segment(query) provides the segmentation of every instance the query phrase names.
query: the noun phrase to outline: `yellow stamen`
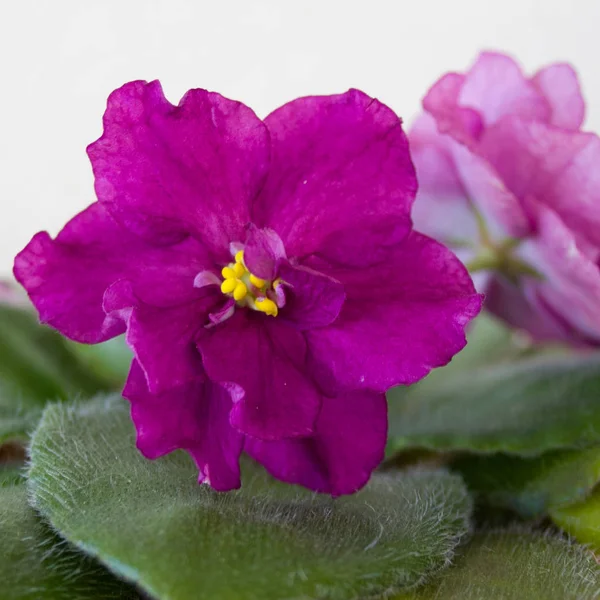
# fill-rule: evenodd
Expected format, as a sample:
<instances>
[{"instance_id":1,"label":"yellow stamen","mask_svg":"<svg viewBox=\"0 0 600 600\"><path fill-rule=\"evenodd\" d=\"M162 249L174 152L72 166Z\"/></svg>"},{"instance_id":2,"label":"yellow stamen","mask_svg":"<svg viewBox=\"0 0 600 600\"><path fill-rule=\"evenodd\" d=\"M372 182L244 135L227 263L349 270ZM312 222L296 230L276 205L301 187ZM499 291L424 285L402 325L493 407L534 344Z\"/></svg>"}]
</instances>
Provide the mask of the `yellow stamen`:
<instances>
[{"instance_id":1,"label":"yellow stamen","mask_svg":"<svg viewBox=\"0 0 600 600\"><path fill-rule=\"evenodd\" d=\"M227 266L222 269L221 274L224 280L225 279L229 279L238 277L238 276L234 269L228 266Z\"/></svg>"},{"instance_id":2,"label":"yellow stamen","mask_svg":"<svg viewBox=\"0 0 600 600\"><path fill-rule=\"evenodd\" d=\"M278 307L273 301L268 298L258 298L255 303L256 309L268 315L273 316L277 316L278 312Z\"/></svg>"},{"instance_id":3,"label":"yellow stamen","mask_svg":"<svg viewBox=\"0 0 600 600\"><path fill-rule=\"evenodd\" d=\"M238 281L236 286L233 292L233 296L236 301L240 301L244 299L246 296L248 292L247 286L241 281Z\"/></svg>"},{"instance_id":4,"label":"yellow stamen","mask_svg":"<svg viewBox=\"0 0 600 600\"><path fill-rule=\"evenodd\" d=\"M281 285L282 283L282 279L280 278L278 278L274 280L272 285L274 289L275 289Z\"/></svg>"},{"instance_id":5,"label":"yellow stamen","mask_svg":"<svg viewBox=\"0 0 600 600\"><path fill-rule=\"evenodd\" d=\"M223 280L220 287L223 294L233 298L239 307L244 307L261 312L269 316L277 316L279 310L278 303L266 296L269 292L273 293L278 285L286 283L279 279L272 283L251 273L244 263L244 250L235 253L234 261L223 267L221 273Z\"/></svg>"},{"instance_id":6,"label":"yellow stamen","mask_svg":"<svg viewBox=\"0 0 600 600\"><path fill-rule=\"evenodd\" d=\"M246 270L243 264L239 263L235 263L232 269L237 277L239 278L243 276L246 272Z\"/></svg>"},{"instance_id":7,"label":"yellow stamen","mask_svg":"<svg viewBox=\"0 0 600 600\"><path fill-rule=\"evenodd\" d=\"M251 273L249 277L251 284L258 288L262 288L265 286L266 282L265 280L256 276L252 274Z\"/></svg>"},{"instance_id":8,"label":"yellow stamen","mask_svg":"<svg viewBox=\"0 0 600 600\"><path fill-rule=\"evenodd\" d=\"M238 284L238 281L234 278L229 278L224 281L223 281L220 288L222 292L222 293L227 294L232 293Z\"/></svg>"}]
</instances>

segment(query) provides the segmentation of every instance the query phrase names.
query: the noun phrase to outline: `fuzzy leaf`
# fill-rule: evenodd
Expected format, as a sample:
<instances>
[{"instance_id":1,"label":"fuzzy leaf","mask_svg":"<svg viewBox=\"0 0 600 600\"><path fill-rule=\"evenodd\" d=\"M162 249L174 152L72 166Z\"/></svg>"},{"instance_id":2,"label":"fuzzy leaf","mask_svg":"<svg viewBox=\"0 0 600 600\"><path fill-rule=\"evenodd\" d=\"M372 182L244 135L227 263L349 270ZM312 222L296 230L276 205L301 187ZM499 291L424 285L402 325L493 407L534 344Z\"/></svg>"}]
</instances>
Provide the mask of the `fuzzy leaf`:
<instances>
[{"instance_id":1,"label":"fuzzy leaf","mask_svg":"<svg viewBox=\"0 0 600 600\"><path fill-rule=\"evenodd\" d=\"M80 406L54 405L47 408L32 441L29 485L36 506L67 539L105 563L111 570L135 582L156 598L174 600L205 598L228 598L262 600L266 598L341 599L381 595L386 590L412 585L446 565L467 529L471 502L459 477L441 471L422 471L399 475L379 475L359 494L335 500L275 481L254 463L244 463L242 490L223 494L197 484L197 469L184 453L176 453L156 461L147 461L136 450L127 405L121 399L109 398Z\"/></svg>"},{"instance_id":2,"label":"fuzzy leaf","mask_svg":"<svg viewBox=\"0 0 600 600\"><path fill-rule=\"evenodd\" d=\"M0 488L20 484L25 482L24 472L23 474L22 464L15 462L7 462L9 463L2 462L0 465ZM2 492L0 492L0 497L2 496Z\"/></svg>"},{"instance_id":3,"label":"fuzzy leaf","mask_svg":"<svg viewBox=\"0 0 600 600\"><path fill-rule=\"evenodd\" d=\"M550 451L539 457L527 458L503 454L487 455L469 455L459 458L452 463L452 468L461 473L470 490L476 493L480 502L493 507L510 508L525 518L533 518L545 515L550 509L564 506L585 498L600 479L600 448L593 447L582 450L562 450Z\"/></svg>"},{"instance_id":4,"label":"fuzzy leaf","mask_svg":"<svg viewBox=\"0 0 600 600\"><path fill-rule=\"evenodd\" d=\"M43 403L47 400L62 399L76 395L89 397L99 391L112 389L109 383L103 379L95 376L82 365L70 348L70 344L61 335L47 327L39 324L33 312L26 309L0 303L0 404L5 406L17 403L21 405L33 405Z\"/></svg>"},{"instance_id":5,"label":"fuzzy leaf","mask_svg":"<svg viewBox=\"0 0 600 600\"><path fill-rule=\"evenodd\" d=\"M600 486L597 486L592 495L584 501L568 506L559 507L550 511L550 515L554 522L580 542L589 545L591 549L600 555Z\"/></svg>"},{"instance_id":6,"label":"fuzzy leaf","mask_svg":"<svg viewBox=\"0 0 600 600\"><path fill-rule=\"evenodd\" d=\"M133 600L139 597L129 585L117 580L104 568L88 557L72 548L68 543L60 539L36 515L27 503L25 485L0 485L0 597L4 600L105 600L112 599Z\"/></svg>"},{"instance_id":7,"label":"fuzzy leaf","mask_svg":"<svg viewBox=\"0 0 600 600\"><path fill-rule=\"evenodd\" d=\"M591 554L582 547L548 535L518 531L478 533L451 568L445 571L438 580L414 592L395 596L395 600L591 600L600 598L600 569Z\"/></svg>"},{"instance_id":8,"label":"fuzzy leaf","mask_svg":"<svg viewBox=\"0 0 600 600\"><path fill-rule=\"evenodd\" d=\"M471 372L463 372L447 379L444 385L422 387L408 393L390 391L390 448L395 452L412 446L440 450L471 450L481 452L499 451L524 455L536 455L551 449L584 447L600 443L600 353L582 356L547 356L525 359L518 362L480 368Z\"/></svg>"}]
</instances>

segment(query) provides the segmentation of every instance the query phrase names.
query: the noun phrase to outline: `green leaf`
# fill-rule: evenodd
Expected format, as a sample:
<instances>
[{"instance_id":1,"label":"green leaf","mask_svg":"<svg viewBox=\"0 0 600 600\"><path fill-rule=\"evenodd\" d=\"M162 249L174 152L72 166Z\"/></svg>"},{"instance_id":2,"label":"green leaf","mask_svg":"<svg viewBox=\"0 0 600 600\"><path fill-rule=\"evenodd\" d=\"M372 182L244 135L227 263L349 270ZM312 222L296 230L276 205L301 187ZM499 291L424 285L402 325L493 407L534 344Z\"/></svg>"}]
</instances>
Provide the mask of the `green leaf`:
<instances>
[{"instance_id":1,"label":"green leaf","mask_svg":"<svg viewBox=\"0 0 600 600\"><path fill-rule=\"evenodd\" d=\"M503 322L484 312L473 321L467 332L467 338L468 342L464 349L454 357L448 365L433 370L426 380L430 383L445 382L448 376L484 365L509 361L529 350L530 346L526 340L512 329L508 328Z\"/></svg>"},{"instance_id":2,"label":"green leaf","mask_svg":"<svg viewBox=\"0 0 600 600\"><path fill-rule=\"evenodd\" d=\"M79 395L88 397L100 391L113 389L110 382L95 376L83 366L69 347L70 342L48 327L39 324L32 311L5 304L0 304L0 405L12 405L17 402L21 404L33 405L42 403L49 399L62 399Z\"/></svg>"},{"instance_id":3,"label":"green leaf","mask_svg":"<svg viewBox=\"0 0 600 600\"><path fill-rule=\"evenodd\" d=\"M395 388L387 397L393 402L412 394L418 390L419 394L425 394L431 389L446 385L450 377L459 376L465 372L489 364L506 362L527 351L529 347L526 341L512 330L505 326L502 322L486 313L481 313L471 324L467 332L468 343L462 351L453 357L451 361L443 367L433 369L427 377L419 383L408 387L402 386Z\"/></svg>"},{"instance_id":4,"label":"green leaf","mask_svg":"<svg viewBox=\"0 0 600 600\"><path fill-rule=\"evenodd\" d=\"M26 441L41 417L42 411L41 407L25 407L16 403L15 406L7 406L0 404L0 445L11 440L17 440Z\"/></svg>"},{"instance_id":5,"label":"green leaf","mask_svg":"<svg viewBox=\"0 0 600 600\"><path fill-rule=\"evenodd\" d=\"M0 463L0 488L20 484L25 482L25 479L23 471L23 465L18 463L9 462L7 463ZM2 496L2 492L0 492L0 497Z\"/></svg>"},{"instance_id":6,"label":"green leaf","mask_svg":"<svg viewBox=\"0 0 600 600\"><path fill-rule=\"evenodd\" d=\"M570 504L586 497L600 479L600 448L595 447L582 450L562 450L550 451L539 457L527 458L502 454L488 455L466 455L453 461L452 468L461 473L470 490L476 493L480 502L493 507L511 508L525 518L539 517L548 513L550 509Z\"/></svg>"},{"instance_id":7,"label":"green leaf","mask_svg":"<svg viewBox=\"0 0 600 600\"><path fill-rule=\"evenodd\" d=\"M127 377L132 359L133 355L131 349L127 346L124 336L120 336L103 343L94 345L80 344L70 341L70 346L81 361L95 376L103 380L112 382L113 386L115 390L122 388Z\"/></svg>"},{"instance_id":8,"label":"green leaf","mask_svg":"<svg viewBox=\"0 0 600 600\"><path fill-rule=\"evenodd\" d=\"M275 481L254 463L244 463L242 490L223 494L197 484L197 469L183 452L154 461L147 461L136 451L128 406L120 399L110 398L76 407L62 404L47 407L31 446L30 488L36 506L68 540L101 560L115 572L135 582L155 597L176 600L207 598L264 599L268 598L341 599L381 595L386 590L413 585L445 566L468 529L471 502L461 479L444 471L418 471L400 475L379 475L359 494L335 500Z\"/></svg>"},{"instance_id":9,"label":"green leaf","mask_svg":"<svg viewBox=\"0 0 600 600\"><path fill-rule=\"evenodd\" d=\"M568 533L573 536L580 542L589 545L595 552L600 553L600 486L598 486L590 497L584 501L568 506L559 507L550 511L550 515L554 522Z\"/></svg>"},{"instance_id":10,"label":"green leaf","mask_svg":"<svg viewBox=\"0 0 600 600\"><path fill-rule=\"evenodd\" d=\"M53 533L36 515L27 503L25 485L0 485L0 592L3 600L82 600L135 599L139 597L130 586L117 580L105 569L88 557L76 551Z\"/></svg>"},{"instance_id":11,"label":"green leaf","mask_svg":"<svg viewBox=\"0 0 600 600\"><path fill-rule=\"evenodd\" d=\"M402 394L393 390L389 393L390 421L390 446L393 451L414 447L442 450L472 450L480 452L500 451L525 455L537 455L551 449L583 447L600 443L600 353L581 356L546 356L524 359L518 362L485 367L448 378L444 385L415 388L413 392Z\"/></svg>"},{"instance_id":12,"label":"green leaf","mask_svg":"<svg viewBox=\"0 0 600 600\"><path fill-rule=\"evenodd\" d=\"M587 550L561 539L538 533L515 531L481 533L476 535L453 566L444 572L438 580L414 592L395 596L395 600L590 600L600 597L600 569L593 557Z\"/></svg>"}]
</instances>

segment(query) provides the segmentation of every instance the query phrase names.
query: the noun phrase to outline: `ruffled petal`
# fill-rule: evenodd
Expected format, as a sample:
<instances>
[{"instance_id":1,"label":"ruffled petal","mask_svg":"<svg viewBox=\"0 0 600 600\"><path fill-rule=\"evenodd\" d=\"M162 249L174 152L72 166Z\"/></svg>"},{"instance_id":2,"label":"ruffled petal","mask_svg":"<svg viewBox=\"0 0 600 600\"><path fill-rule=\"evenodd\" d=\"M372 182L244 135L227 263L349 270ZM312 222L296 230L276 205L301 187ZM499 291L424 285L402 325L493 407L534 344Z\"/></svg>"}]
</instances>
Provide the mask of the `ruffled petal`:
<instances>
[{"instance_id":1,"label":"ruffled petal","mask_svg":"<svg viewBox=\"0 0 600 600\"><path fill-rule=\"evenodd\" d=\"M326 241L333 235L337 245L344 242L348 248L348 259L360 258L361 250L367 246L362 237L363 233L371 243L369 228L378 223L393 221L404 223L404 236L410 228L409 213L416 191L417 184L408 149L408 143L399 119L387 106L355 89L344 94L332 96L299 98L281 107L266 118L272 142L271 168L265 185L253 208L253 222L260 227L269 227L276 231L284 242L288 256L297 257L332 248ZM389 234L398 235L397 229L392 228Z\"/></svg>"},{"instance_id":2,"label":"ruffled petal","mask_svg":"<svg viewBox=\"0 0 600 600\"><path fill-rule=\"evenodd\" d=\"M429 114L423 114L415 122L409 133L411 152L416 169L419 183L419 189L412 213L415 229L454 246L475 245L478 241L478 226L468 196L458 176L451 152L451 146L454 142L447 136L440 135L433 119Z\"/></svg>"},{"instance_id":3,"label":"ruffled petal","mask_svg":"<svg viewBox=\"0 0 600 600\"><path fill-rule=\"evenodd\" d=\"M366 388L382 392L397 384L411 384L425 376L432 368L444 365L465 345L464 327L480 311L482 299L475 291L467 271L457 258L444 246L414 231L384 262L365 270L330 268L329 273L344 284L346 301L338 319L329 327L306 331L311 367L320 384L330 393L339 393L341 389ZM327 273L327 266L322 264L317 267Z\"/></svg>"},{"instance_id":4,"label":"ruffled petal","mask_svg":"<svg viewBox=\"0 0 600 600\"><path fill-rule=\"evenodd\" d=\"M534 282L523 282L519 285L499 277L493 277L486 290L485 306L486 310L500 318L514 328L525 331L535 340L539 342L554 340L570 340L569 329L562 320L556 318L537 294Z\"/></svg>"},{"instance_id":5,"label":"ruffled petal","mask_svg":"<svg viewBox=\"0 0 600 600\"><path fill-rule=\"evenodd\" d=\"M533 83L524 76L516 62L508 56L496 53L483 52L473 66L466 74L450 73L439 79L429 91L423 101L424 108L436 119L440 132L450 134L455 140L468 146L474 146L486 127L493 124L505 115L515 115L528 119L548 122L552 112L549 102Z\"/></svg>"},{"instance_id":6,"label":"ruffled petal","mask_svg":"<svg viewBox=\"0 0 600 600\"><path fill-rule=\"evenodd\" d=\"M199 481L209 484L218 491L226 491L240 487L239 457L243 447L243 436L229 425L229 415L232 405L231 397L225 389L200 377L182 386L175 387L160 394L152 394L148 389L143 372L138 363L134 360L123 394L130 401L132 417L137 431L137 447L146 458L154 459L178 449L184 449L192 455L200 470Z\"/></svg>"},{"instance_id":7,"label":"ruffled petal","mask_svg":"<svg viewBox=\"0 0 600 600\"><path fill-rule=\"evenodd\" d=\"M250 204L263 182L269 164L269 139L266 127L247 106L202 89L190 90L175 107L165 99L159 82L134 81L125 85L111 94L104 117L104 132L101 138L89 146L88 152L94 171L97 196L116 219L128 229L155 243L173 243L191 234L201 240L219 260L227 258L229 242L243 239L245 225L250 221Z\"/></svg>"},{"instance_id":8,"label":"ruffled petal","mask_svg":"<svg viewBox=\"0 0 600 600\"><path fill-rule=\"evenodd\" d=\"M600 163L600 138L593 134L568 131L534 122L527 122L510 116L488 130L480 148L481 154L493 165L508 188L515 195L521 198L532 196L540 203L546 205L557 213L568 227L581 234L596 245L600 245L600 172L597 167Z\"/></svg>"},{"instance_id":9,"label":"ruffled petal","mask_svg":"<svg viewBox=\"0 0 600 600\"><path fill-rule=\"evenodd\" d=\"M467 74L458 99L460 105L474 108L482 115L485 125L491 125L506 115L514 115L529 119L548 122L551 114L550 106L544 95L540 93L535 85L525 77L517 63L509 56L491 52L482 52Z\"/></svg>"},{"instance_id":10,"label":"ruffled petal","mask_svg":"<svg viewBox=\"0 0 600 600\"><path fill-rule=\"evenodd\" d=\"M557 315L572 328L572 340L587 338L595 340L596 344L600 341L600 278L599 257L597 252L593 260L581 251L573 234L556 213L543 205L538 207L538 232L535 238L525 241L519 249L519 255L544 276L542 281L529 281L527 286Z\"/></svg>"},{"instance_id":11,"label":"ruffled petal","mask_svg":"<svg viewBox=\"0 0 600 600\"><path fill-rule=\"evenodd\" d=\"M192 302L169 308L157 308L141 303L134 307L129 318L126 338L146 376L147 382L151 393L159 393L173 387L182 385L197 378L202 371L201 357L194 342L209 322L209 313L213 307L217 307L222 296L218 290L207 289L204 296Z\"/></svg>"},{"instance_id":12,"label":"ruffled petal","mask_svg":"<svg viewBox=\"0 0 600 600\"><path fill-rule=\"evenodd\" d=\"M573 68L566 63L554 64L539 71L532 80L537 89L545 96L551 107L550 123L559 127L572 130L578 130L582 125L585 115L585 105L577 75Z\"/></svg>"},{"instance_id":13,"label":"ruffled petal","mask_svg":"<svg viewBox=\"0 0 600 600\"><path fill-rule=\"evenodd\" d=\"M247 438L245 449L256 460L263 464L273 476L288 483L299 484L316 491L337 496L356 492L367 483L372 472L383 461L387 432L387 407L384 395L365 391L355 391L337 397L324 399L314 436L304 439L266 442Z\"/></svg>"},{"instance_id":14,"label":"ruffled petal","mask_svg":"<svg viewBox=\"0 0 600 600\"><path fill-rule=\"evenodd\" d=\"M289 322L297 329L303 330L330 325L338 316L345 299L345 294L343 286L340 282L328 276L308 268L285 263L279 266L279 277L284 281L285 299L285 309L281 311L280 319Z\"/></svg>"},{"instance_id":15,"label":"ruffled petal","mask_svg":"<svg viewBox=\"0 0 600 600\"><path fill-rule=\"evenodd\" d=\"M471 200L472 204L482 216L492 239L503 240L508 236L519 237L526 235L531 231L532 227L529 217L518 197L505 182L490 162L475 152L459 144L453 144L451 150L457 173L468 196Z\"/></svg>"},{"instance_id":16,"label":"ruffled petal","mask_svg":"<svg viewBox=\"0 0 600 600\"><path fill-rule=\"evenodd\" d=\"M457 73L448 73L439 79L429 90L423 100L423 108L435 119L440 134L450 134L455 140L468 146L474 144L482 132L484 125L482 117L478 111L471 107L458 105L460 94L465 82L465 76Z\"/></svg>"},{"instance_id":17,"label":"ruffled petal","mask_svg":"<svg viewBox=\"0 0 600 600\"><path fill-rule=\"evenodd\" d=\"M27 291L39 313L41 321L52 326L68 337L80 342L93 343L104 341L125 331L125 324L119 315L103 311L103 296L109 286L119 280L126 279L130 281L137 295L148 303L156 305L176 304L191 298L199 292L192 287L195 274L207 265L206 251L192 239L166 248L152 247L121 228L99 204L95 203L73 218L53 241L46 232L38 233L15 259L14 275Z\"/></svg>"},{"instance_id":18,"label":"ruffled petal","mask_svg":"<svg viewBox=\"0 0 600 600\"><path fill-rule=\"evenodd\" d=\"M321 396L305 371L306 345L301 333L275 318L249 311L236 311L235 315L225 323L205 331L198 341L205 369L210 379L221 384L234 383L243 390L244 395L235 405L231 414L231 424L244 433L262 439L268 440L311 435L321 406Z\"/></svg>"}]
</instances>

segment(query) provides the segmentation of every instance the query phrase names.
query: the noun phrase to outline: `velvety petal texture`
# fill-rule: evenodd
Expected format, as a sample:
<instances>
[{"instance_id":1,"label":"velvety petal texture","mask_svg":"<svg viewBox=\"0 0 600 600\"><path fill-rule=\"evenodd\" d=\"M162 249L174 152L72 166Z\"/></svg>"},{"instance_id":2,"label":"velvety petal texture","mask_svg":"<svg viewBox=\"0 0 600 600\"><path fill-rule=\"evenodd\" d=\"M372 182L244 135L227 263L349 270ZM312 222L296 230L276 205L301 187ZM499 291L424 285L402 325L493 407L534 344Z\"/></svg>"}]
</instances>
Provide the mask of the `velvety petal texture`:
<instances>
[{"instance_id":1,"label":"velvety petal texture","mask_svg":"<svg viewBox=\"0 0 600 600\"><path fill-rule=\"evenodd\" d=\"M316 270L301 266L294 266L288 263L283 263L279 269L279 275L283 281L282 286L286 299L285 311L282 311L282 320L291 322L296 329L305 330L324 327L334 322L340 313L346 297L344 286L341 282Z\"/></svg>"},{"instance_id":2,"label":"velvety petal texture","mask_svg":"<svg viewBox=\"0 0 600 600\"><path fill-rule=\"evenodd\" d=\"M238 311L225 325L207 331L198 342L207 374L214 381L224 384L234 383L242 389L244 395L234 406L231 416L231 424L244 433L266 440L311 435L321 406L321 395L305 369L306 357L306 342L302 334L292 327L273 319L269 321L262 315Z\"/></svg>"},{"instance_id":3,"label":"velvety petal texture","mask_svg":"<svg viewBox=\"0 0 600 600\"><path fill-rule=\"evenodd\" d=\"M199 375L196 379L180 386L175 386L160 395L149 392L143 372L138 363L134 360L123 394L130 400L132 418L137 430L137 447L147 458L154 459L178 449L184 449L192 455L200 470L199 481L211 485L214 489L226 491L240 486L239 457L243 449L244 436L230 426L229 417L232 401L228 391Z\"/></svg>"},{"instance_id":4,"label":"velvety petal texture","mask_svg":"<svg viewBox=\"0 0 600 600\"><path fill-rule=\"evenodd\" d=\"M446 247L414 231L385 261L361 271L319 264L320 268L330 273L344 285L347 296L339 318L329 327L307 331L307 339L315 372L320 376L322 386L331 391L346 389L369 389L383 392L395 385L413 383L424 377L432 368L444 365L466 344L464 326L480 311L482 299L476 292L464 266Z\"/></svg>"},{"instance_id":5,"label":"velvety petal texture","mask_svg":"<svg viewBox=\"0 0 600 600\"><path fill-rule=\"evenodd\" d=\"M54 240L45 232L37 233L26 248L15 257L14 274L18 281L24 286L37 309L43 322L54 327L70 338L83 343L97 343L123 333L126 327L119 315L105 312L102 307L104 294L111 284L124 279L131 282L137 295L153 306L167 306L197 297L199 292L190 285L198 271L211 263L203 246L191 239L168 247L158 249L138 238L130 235L118 225L100 204L95 203L71 220Z\"/></svg>"},{"instance_id":6,"label":"velvety petal texture","mask_svg":"<svg viewBox=\"0 0 600 600\"><path fill-rule=\"evenodd\" d=\"M123 226L155 243L170 243L191 234L197 237L221 259L230 241L243 239L244 227L250 220L251 202L264 181L269 165L269 135L265 126L247 106L202 89L190 90L176 107L167 101L158 82L134 81L111 93L104 117L104 132L102 137L87 149L94 170L96 191L99 200Z\"/></svg>"},{"instance_id":7,"label":"velvety petal texture","mask_svg":"<svg viewBox=\"0 0 600 600\"><path fill-rule=\"evenodd\" d=\"M452 246L474 269L487 262L478 257L499 256L497 273L492 265L481 289L489 293L487 307L512 325L524 329L537 339L567 339L576 344L586 341L595 344L598 337L597 292L600 252L600 140L596 135L579 131L586 110L575 71L567 64L554 64L528 78L512 58L497 53L483 53L468 72L446 74L433 86L422 102L427 113L419 118L410 134L421 189L414 212L416 228ZM476 236L471 235L474 218L478 228Z\"/></svg>"},{"instance_id":8,"label":"velvety petal texture","mask_svg":"<svg viewBox=\"0 0 600 600\"><path fill-rule=\"evenodd\" d=\"M411 210L418 184L401 121L387 106L355 89L335 96L297 98L261 120L245 105L201 89L190 90L176 106L167 101L158 82L134 81L113 92L108 101L102 137L88 147L99 201L69 222L55 240L39 232L15 260L15 271L44 321L75 340L94 344L123 333L135 356L123 394L129 399L140 452L152 459L181 447L193 456L200 471L199 480L222 492L240 486L239 455L244 449L279 479L336 496L361 489L383 457L387 426L385 392L391 385L414 383L436 366L444 365L465 343L464 328L480 309L481 300L460 261L440 244L412 230ZM453 150L442 146L432 159L451 180L457 197L465 184L450 171ZM475 219L467 236L478 234Z\"/></svg>"},{"instance_id":9,"label":"velvety petal texture","mask_svg":"<svg viewBox=\"0 0 600 600\"><path fill-rule=\"evenodd\" d=\"M155 308L140 303L132 311L129 319L126 340L133 349L137 360L146 375L149 388L152 393L164 391L174 386L180 386L197 377L201 367L200 356L196 348L195 341L207 322L208 307L215 302L210 295L200 300L167 308Z\"/></svg>"},{"instance_id":10,"label":"velvety petal texture","mask_svg":"<svg viewBox=\"0 0 600 600\"><path fill-rule=\"evenodd\" d=\"M315 427L315 434L309 438L271 442L248 438L245 447L248 453L267 468L277 478L336 496L355 492L367 483L371 473L383 460L387 434L387 405L384 395L370 392L353 392L340 396L325 399Z\"/></svg>"},{"instance_id":11,"label":"velvety petal texture","mask_svg":"<svg viewBox=\"0 0 600 600\"><path fill-rule=\"evenodd\" d=\"M271 138L272 150L270 171L264 187L254 203L253 220L259 227L268 227L276 231L284 242L288 256L300 257L321 250L329 237L352 231L354 246L364 248L359 232L369 233L368 227L363 226L365 218L375 217L380 220L397 221L405 224L416 192L416 181L401 120L386 106L356 89L344 94L324 97L320 96L297 99L276 110L265 119Z\"/></svg>"}]
</instances>

